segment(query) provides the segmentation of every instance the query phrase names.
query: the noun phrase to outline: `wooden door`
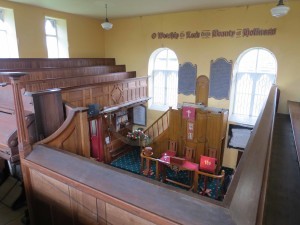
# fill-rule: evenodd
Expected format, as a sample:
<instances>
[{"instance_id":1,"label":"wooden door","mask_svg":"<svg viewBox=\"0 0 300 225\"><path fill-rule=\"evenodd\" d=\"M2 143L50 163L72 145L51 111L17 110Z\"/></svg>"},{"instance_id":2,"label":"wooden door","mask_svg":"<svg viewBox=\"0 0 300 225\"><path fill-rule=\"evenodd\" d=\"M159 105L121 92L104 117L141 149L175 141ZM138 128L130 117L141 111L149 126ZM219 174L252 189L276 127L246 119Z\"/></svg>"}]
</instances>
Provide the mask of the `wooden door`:
<instances>
[{"instance_id":1,"label":"wooden door","mask_svg":"<svg viewBox=\"0 0 300 225\"><path fill-rule=\"evenodd\" d=\"M98 118L90 120L90 128L91 144L91 148L92 150L90 155L98 161L103 161L104 159L103 143L102 132L102 122L101 118Z\"/></svg>"}]
</instances>

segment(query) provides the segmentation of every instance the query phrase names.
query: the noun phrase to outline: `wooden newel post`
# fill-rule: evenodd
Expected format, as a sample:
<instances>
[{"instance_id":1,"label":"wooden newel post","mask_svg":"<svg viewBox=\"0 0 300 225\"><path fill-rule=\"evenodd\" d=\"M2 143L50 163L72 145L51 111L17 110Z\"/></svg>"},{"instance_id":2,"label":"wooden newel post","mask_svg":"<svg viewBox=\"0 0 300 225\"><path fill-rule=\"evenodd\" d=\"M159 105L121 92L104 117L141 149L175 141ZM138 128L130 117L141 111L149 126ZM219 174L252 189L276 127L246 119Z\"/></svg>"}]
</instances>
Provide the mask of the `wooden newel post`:
<instances>
[{"instance_id":1,"label":"wooden newel post","mask_svg":"<svg viewBox=\"0 0 300 225\"><path fill-rule=\"evenodd\" d=\"M32 195L30 191L30 178L29 171L22 163L26 156L32 151L32 147L29 143L29 138L26 121L25 120L25 116L23 102L21 92L21 83L20 78L28 73L22 72L5 72L0 74L2 75L9 76L11 83L13 91L14 99L15 112L16 116L17 128L18 143L19 155L20 156L23 179L26 195L29 213L30 219L30 223L34 225L35 224L34 215L33 217Z\"/></svg>"},{"instance_id":2,"label":"wooden newel post","mask_svg":"<svg viewBox=\"0 0 300 225\"><path fill-rule=\"evenodd\" d=\"M5 75L10 77L11 83L13 91L14 99L15 111L17 124L17 128L18 144L20 158L24 158L30 153L32 149L30 144L29 143L29 137L26 123L25 118L24 108L21 93L21 83L20 78L23 76L28 74L29 73L21 72L8 72L6 73L1 73L1 75Z\"/></svg>"}]
</instances>

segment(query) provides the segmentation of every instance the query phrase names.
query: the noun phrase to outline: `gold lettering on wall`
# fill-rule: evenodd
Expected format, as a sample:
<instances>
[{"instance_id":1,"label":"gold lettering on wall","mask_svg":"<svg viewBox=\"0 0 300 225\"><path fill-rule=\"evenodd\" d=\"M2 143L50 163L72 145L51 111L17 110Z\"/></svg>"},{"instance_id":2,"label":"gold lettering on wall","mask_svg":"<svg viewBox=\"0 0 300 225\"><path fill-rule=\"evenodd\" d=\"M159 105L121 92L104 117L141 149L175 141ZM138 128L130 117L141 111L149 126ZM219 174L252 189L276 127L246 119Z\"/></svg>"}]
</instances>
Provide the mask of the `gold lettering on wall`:
<instances>
[{"instance_id":1,"label":"gold lettering on wall","mask_svg":"<svg viewBox=\"0 0 300 225\"><path fill-rule=\"evenodd\" d=\"M151 37L153 38L151 39L170 39L174 40L183 39L198 39L219 38L243 38L259 36L272 36L276 35L277 29L278 28L241 28L243 29L229 30L222 30L218 29L208 30L195 31L169 32L160 32L152 33Z\"/></svg>"}]
</instances>

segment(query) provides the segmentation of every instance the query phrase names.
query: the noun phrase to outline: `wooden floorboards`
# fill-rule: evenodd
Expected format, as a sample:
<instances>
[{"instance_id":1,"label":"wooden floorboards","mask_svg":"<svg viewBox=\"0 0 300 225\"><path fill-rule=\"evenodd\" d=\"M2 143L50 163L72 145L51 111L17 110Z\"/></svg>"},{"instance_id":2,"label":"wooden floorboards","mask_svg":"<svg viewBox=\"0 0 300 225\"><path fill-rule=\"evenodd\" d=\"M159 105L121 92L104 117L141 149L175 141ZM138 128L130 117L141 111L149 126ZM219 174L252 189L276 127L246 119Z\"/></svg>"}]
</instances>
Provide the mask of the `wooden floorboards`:
<instances>
[{"instance_id":1,"label":"wooden floorboards","mask_svg":"<svg viewBox=\"0 0 300 225\"><path fill-rule=\"evenodd\" d=\"M294 136L295 145L296 151L298 158L298 162L300 166L300 102L288 101L288 105L291 122L293 132Z\"/></svg>"},{"instance_id":2,"label":"wooden floorboards","mask_svg":"<svg viewBox=\"0 0 300 225\"><path fill-rule=\"evenodd\" d=\"M277 114L276 116L273 136L273 140L269 174L264 217L264 221L263 225L300 225L300 175L292 128L289 115Z\"/></svg>"},{"instance_id":3,"label":"wooden floorboards","mask_svg":"<svg viewBox=\"0 0 300 225\"><path fill-rule=\"evenodd\" d=\"M13 210L10 208L1 203L0 204L0 225L23 225L23 222L22 224L21 220L24 215L24 214L26 207L23 207L17 210Z\"/></svg>"}]
</instances>

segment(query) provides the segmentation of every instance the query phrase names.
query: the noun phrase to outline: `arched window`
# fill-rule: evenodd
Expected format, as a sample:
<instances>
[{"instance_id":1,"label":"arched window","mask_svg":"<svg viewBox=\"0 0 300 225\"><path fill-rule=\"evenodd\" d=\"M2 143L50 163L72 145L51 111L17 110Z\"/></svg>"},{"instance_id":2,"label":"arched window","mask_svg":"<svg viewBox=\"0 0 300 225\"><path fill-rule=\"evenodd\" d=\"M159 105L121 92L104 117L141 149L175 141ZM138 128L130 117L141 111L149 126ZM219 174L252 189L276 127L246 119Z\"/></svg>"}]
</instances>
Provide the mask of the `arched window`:
<instances>
[{"instance_id":1,"label":"arched window","mask_svg":"<svg viewBox=\"0 0 300 225\"><path fill-rule=\"evenodd\" d=\"M150 76L149 83L149 95L151 98L149 102L149 107L152 109L165 110L169 107L177 107L178 89L178 68L179 66L177 57L174 51L167 48L160 48L153 52L150 57L149 62L148 72Z\"/></svg>"},{"instance_id":2,"label":"arched window","mask_svg":"<svg viewBox=\"0 0 300 225\"><path fill-rule=\"evenodd\" d=\"M4 8L0 8L0 58L17 58L19 57L17 41L16 34L14 17L14 13L12 9Z\"/></svg>"},{"instance_id":3,"label":"arched window","mask_svg":"<svg viewBox=\"0 0 300 225\"><path fill-rule=\"evenodd\" d=\"M232 99L231 110L232 114L237 115L252 117L256 117L258 116L265 101L269 93L271 86L275 83L276 79L277 69L277 62L275 57L269 50L262 48L254 48L247 50L240 55L235 65L234 70L234 77L232 85L232 90L231 101Z\"/></svg>"}]
</instances>

